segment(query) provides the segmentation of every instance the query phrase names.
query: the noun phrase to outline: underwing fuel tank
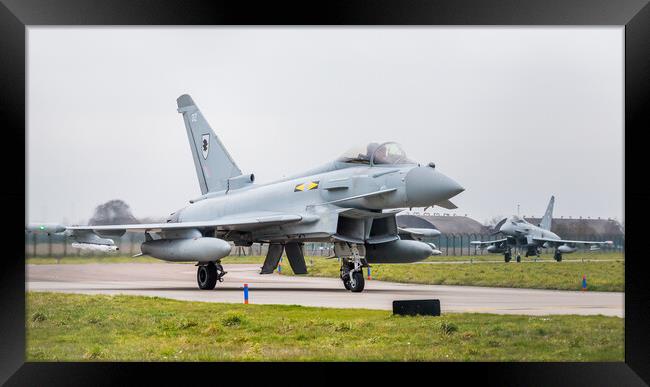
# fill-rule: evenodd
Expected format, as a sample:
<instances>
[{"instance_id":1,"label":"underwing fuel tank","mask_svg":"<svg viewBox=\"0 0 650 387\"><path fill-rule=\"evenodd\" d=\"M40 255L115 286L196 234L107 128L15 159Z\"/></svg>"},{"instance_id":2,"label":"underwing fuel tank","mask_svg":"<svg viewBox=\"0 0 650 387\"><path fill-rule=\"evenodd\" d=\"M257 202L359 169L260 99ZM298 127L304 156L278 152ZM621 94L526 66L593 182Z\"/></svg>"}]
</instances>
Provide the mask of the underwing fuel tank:
<instances>
[{"instance_id":1,"label":"underwing fuel tank","mask_svg":"<svg viewBox=\"0 0 650 387\"><path fill-rule=\"evenodd\" d=\"M215 261L229 255L231 251L231 247L229 243L221 239L209 237L195 237L197 238L177 239L161 239L144 242L141 246L142 253L162 260L178 262L182 261L201 262L206 262Z\"/></svg>"},{"instance_id":2,"label":"underwing fuel tank","mask_svg":"<svg viewBox=\"0 0 650 387\"><path fill-rule=\"evenodd\" d=\"M497 246L491 245L492 246L488 246L486 250L490 253L504 253L505 251L505 249Z\"/></svg>"},{"instance_id":3,"label":"underwing fuel tank","mask_svg":"<svg viewBox=\"0 0 650 387\"><path fill-rule=\"evenodd\" d=\"M557 250L562 253L572 253L576 251L577 249L578 248L567 246L569 245L562 245L558 247Z\"/></svg>"},{"instance_id":4,"label":"underwing fuel tank","mask_svg":"<svg viewBox=\"0 0 650 387\"><path fill-rule=\"evenodd\" d=\"M368 263L410 263L420 261L434 254L434 250L429 243L411 240L397 240L379 244L365 244L366 252L365 257Z\"/></svg>"}]
</instances>

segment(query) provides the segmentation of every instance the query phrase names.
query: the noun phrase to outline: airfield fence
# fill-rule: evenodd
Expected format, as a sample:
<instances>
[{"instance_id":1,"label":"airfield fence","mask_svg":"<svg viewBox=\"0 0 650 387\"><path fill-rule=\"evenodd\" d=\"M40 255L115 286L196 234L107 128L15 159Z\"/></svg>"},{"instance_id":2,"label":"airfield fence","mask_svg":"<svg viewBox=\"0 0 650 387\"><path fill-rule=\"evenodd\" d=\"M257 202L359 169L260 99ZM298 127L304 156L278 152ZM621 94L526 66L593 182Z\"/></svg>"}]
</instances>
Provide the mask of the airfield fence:
<instances>
[{"instance_id":1,"label":"airfield fence","mask_svg":"<svg viewBox=\"0 0 650 387\"><path fill-rule=\"evenodd\" d=\"M115 252L102 252L77 249L71 246L72 238L62 235L25 234L25 257L51 257L55 258L75 256L79 257L124 256L131 256L140 253L140 244L145 241L143 234L129 233L120 238L116 238L115 242L120 251ZM435 244L444 256L468 256L489 254L485 249L481 249L470 244L471 241L483 241L499 239L499 236L484 234L444 234L426 241ZM566 236L565 239L574 240L600 241L607 240L613 241L613 245L601 247L600 252L624 252L624 236L618 235L598 235L582 236ZM333 256L334 252L332 243L305 243L305 255L312 256ZM250 247L234 246L231 255L238 256L253 256L266 255L268 244L254 244ZM552 253L554 249L541 249L542 253ZM589 247L579 248L579 251L589 251Z\"/></svg>"}]
</instances>

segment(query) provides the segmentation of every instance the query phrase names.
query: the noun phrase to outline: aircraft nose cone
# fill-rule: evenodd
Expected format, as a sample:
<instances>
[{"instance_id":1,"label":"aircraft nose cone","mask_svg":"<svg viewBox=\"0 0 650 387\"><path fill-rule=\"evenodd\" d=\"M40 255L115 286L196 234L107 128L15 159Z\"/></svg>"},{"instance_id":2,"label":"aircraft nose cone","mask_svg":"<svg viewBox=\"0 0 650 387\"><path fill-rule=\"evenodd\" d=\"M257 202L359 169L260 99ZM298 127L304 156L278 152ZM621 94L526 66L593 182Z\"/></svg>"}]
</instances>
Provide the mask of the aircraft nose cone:
<instances>
[{"instance_id":1,"label":"aircraft nose cone","mask_svg":"<svg viewBox=\"0 0 650 387\"><path fill-rule=\"evenodd\" d=\"M406 195L410 207L424 207L429 206L441 201L449 199L464 191L464 188L452 179L432 168L428 167L415 167L407 173L405 181L406 187Z\"/></svg>"},{"instance_id":2,"label":"aircraft nose cone","mask_svg":"<svg viewBox=\"0 0 650 387\"><path fill-rule=\"evenodd\" d=\"M512 227L509 221L506 221L500 226L499 231L505 234L510 234L512 231Z\"/></svg>"}]
</instances>

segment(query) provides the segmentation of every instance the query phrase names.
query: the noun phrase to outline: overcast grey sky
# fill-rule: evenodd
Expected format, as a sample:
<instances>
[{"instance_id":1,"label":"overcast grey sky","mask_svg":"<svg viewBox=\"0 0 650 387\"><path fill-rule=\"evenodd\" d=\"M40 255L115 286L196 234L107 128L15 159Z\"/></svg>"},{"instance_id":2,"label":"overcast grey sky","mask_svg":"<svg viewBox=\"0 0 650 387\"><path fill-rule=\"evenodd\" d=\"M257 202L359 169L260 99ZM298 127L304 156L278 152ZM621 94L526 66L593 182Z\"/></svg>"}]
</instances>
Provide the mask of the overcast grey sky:
<instances>
[{"instance_id":1,"label":"overcast grey sky","mask_svg":"<svg viewBox=\"0 0 650 387\"><path fill-rule=\"evenodd\" d=\"M460 207L453 212L483 221L494 216L515 214L520 203L522 215L542 215L550 195L556 195L555 216L623 217L623 28L457 28L303 28L62 28L28 27L27 217L29 221L87 221L96 205L115 198L126 200L136 217L166 216L200 194L182 118L176 111L175 99L182 93L190 94L244 173L254 172L259 182L266 182L329 161L356 144L392 140L402 143L410 158L423 163L434 161L439 170L460 182L467 190L452 200Z\"/></svg>"}]
</instances>

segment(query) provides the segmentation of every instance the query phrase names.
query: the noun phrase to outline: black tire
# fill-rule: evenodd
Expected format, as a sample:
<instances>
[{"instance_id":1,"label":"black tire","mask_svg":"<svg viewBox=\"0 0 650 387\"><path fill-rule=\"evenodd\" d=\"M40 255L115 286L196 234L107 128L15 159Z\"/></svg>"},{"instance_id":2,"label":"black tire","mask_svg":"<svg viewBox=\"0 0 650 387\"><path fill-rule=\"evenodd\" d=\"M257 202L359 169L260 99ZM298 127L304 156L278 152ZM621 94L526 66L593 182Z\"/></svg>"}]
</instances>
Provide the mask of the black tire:
<instances>
[{"instance_id":1,"label":"black tire","mask_svg":"<svg viewBox=\"0 0 650 387\"><path fill-rule=\"evenodd\" d=\"M197 272L197 281L198 285L201 290L211 290L215 288L217 281L217 271L216 267L214 263L210 263L207 265L202 265L198 267Z\"/></svg>"},{"instance_id":2,"label":"black tire","mask_svg":"<svg viewBox=\"0 0 650 387\"><path fill-rule=\"evenodd\" d=\"M521 261L521 257L522 256L518 255L516 257L516 262L520 263Z\"/></svg>"},{"instance_id":3,"label":"black tire","mask_svg":"<svg viewBox=\"0 0 650 387\"><path fill-rule=\"evenodd\" d=\"M510 262L511 258L511 254L510 253L506 253L504 256L504 260L506 263Z\"/></svg>"},{"instance_id":4,"label":"black tire","mask_svg":"<svg viewBox=\"0 0 650 387\"><path fill-rule=\"evenodd\" d=\"M350 289L350 281L348 280L342 280L342 281L344 285L345 289L349 291Z\"/></svg>"},{"instance_id":5,"label":"black tire","mask_svg":"<svg viewBox=\"0 0 650 387\"><path fill-rule=\"evenodd\" d=\"M362 292L365 286L365 279L363 275L362 271L358 271L351 273L354 276L355 284L354 288L350 283L350 289L348 289L352 292Z\"/></svg>"},{"instance_id":6,"label":"black tire","mask_svg":"<svg viewBox=\"0 0 650 387\"><path fill-rule=\"evenodd\" d=\"M350 284L349 275L345 276L347 278L344 278L345 273L352 274L348 271L351 270L353 266L346 263L345 263L341 266L340 277L346 290L350 291Z\"/></svg>"},{"instance_id":7,"label":"black tire","mask_svg":"<svg viewBox=\"0 0 650 387\"><path fill-rule=\"evenodd\" d=\"M554 258L557 262L561 262L562 260L562 255L559 253L555 253Z\"/></svg>"}]
</instances>

